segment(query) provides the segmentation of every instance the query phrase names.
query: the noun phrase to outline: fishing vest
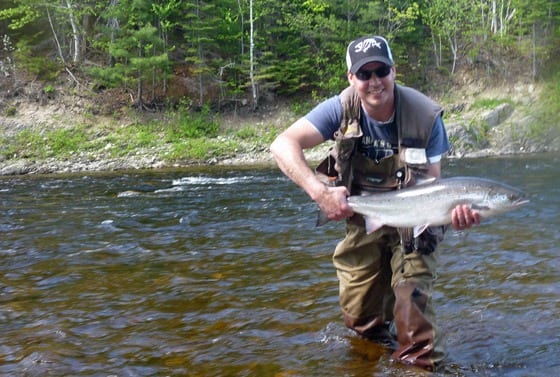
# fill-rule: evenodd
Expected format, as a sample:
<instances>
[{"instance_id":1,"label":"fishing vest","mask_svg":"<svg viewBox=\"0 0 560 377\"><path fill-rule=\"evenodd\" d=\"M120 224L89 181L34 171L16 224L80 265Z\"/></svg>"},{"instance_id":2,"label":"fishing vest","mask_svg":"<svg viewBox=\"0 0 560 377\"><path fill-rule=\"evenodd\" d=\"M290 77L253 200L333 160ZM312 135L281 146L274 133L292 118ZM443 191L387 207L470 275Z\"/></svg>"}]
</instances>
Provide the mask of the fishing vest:
<instances>
[{"instance_id":1,"label":"fishing vest","mask_svg":"<svg viewBox=\"0 0 560 377\"><path fill-rule=\"evenodd\" d=\"M340 95L342 106L342 118L339 130L334 134L335 146L327 158L320 163L316 170L318 174L328 184L347 187L352 195L367 191L383 191L392 190L413 185L418 175L426 175L429 164L426 154L426 150L436 118L442 114L443 109L425 95L409 87L395 85L395 119L398 135L398 153L376 161L358 152L357 147L363 134L361 127L361 101L355 89L351 86L342 91Z\"/></svg>"}]
</instances>

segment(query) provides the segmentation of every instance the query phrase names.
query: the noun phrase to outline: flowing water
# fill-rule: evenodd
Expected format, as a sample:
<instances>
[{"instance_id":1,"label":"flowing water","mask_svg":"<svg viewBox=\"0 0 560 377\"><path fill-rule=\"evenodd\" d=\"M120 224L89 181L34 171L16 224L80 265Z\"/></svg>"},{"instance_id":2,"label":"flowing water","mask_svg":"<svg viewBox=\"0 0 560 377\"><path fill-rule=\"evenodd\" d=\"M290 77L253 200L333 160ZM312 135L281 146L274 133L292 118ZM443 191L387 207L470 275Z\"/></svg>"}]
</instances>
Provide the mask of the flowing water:
<instances>
[{"instance_id":1,"label":"flowing water","mask_svg":"<svg viewBox=\"0 0 560 377\"><path fill-rule=\"evenodd\" d=\"M0 375L27 376L416 376L417 371L392 363L384 348L359 338L343 326L338 305L337 279L331 263L332 250L343 234L343 223L334 223L315 229L316 206L275 168L218 168L125 172L106 174L0 177ZM440 249L440 268L434 296L439 322L448 337L449 358L441 376L555 376L560 374L560 218L560 157L551 155L524 157L445 161L444 176L471 175L491 178L517 186L531 194L531 205L489 220L465 233L450 231Z\"/></svg>"}]
</instances>

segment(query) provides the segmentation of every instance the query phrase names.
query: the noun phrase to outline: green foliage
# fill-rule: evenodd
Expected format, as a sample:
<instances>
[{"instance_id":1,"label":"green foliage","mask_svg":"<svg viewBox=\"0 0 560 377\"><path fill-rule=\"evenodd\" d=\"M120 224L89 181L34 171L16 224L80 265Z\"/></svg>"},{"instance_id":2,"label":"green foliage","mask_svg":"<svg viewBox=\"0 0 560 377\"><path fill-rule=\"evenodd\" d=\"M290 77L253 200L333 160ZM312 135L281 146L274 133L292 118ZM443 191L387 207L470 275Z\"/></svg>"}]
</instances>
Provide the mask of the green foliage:
<instances>
[{"instance_id":1,"label":"green foliage","mask_svg":"<svg viewBox=\"0 0 560 377\"><path fill-rule=\"evenodd\" d=\"M510 99L488 98L476 98L472 105L470 106L471 110L482 109L491 109L496 107L501 104L506 103L514 104L512 103L514 102Z\"/></svg>"},{"instance_id":2,"label":"green foliage","mask_svg":"<svg viewBox=\"0 0 560 377\"><path fill-rule=\"evenodd\" d=\"M30 1L21 1L15 3L13 8L0 9L0 20L5 19L10 20L9 28L13 30L22 28L31 23L40 17L40 13L37 7L33 5Z\"/></svg>"},{"instance_id":3,"label":"green foliage","mask_svg":"<svg viewBox=\"0 0 560 377\"><path fill-rule=\"evenodd\" d=\"M234 134L237 137L242 140L245 140L256 139L257 135L259 134L258 130L254 127L249 126L245 126L235 131Z\"/></svg>"},{"instance_id":4,"label":"green foliage","mask_svg":"<svg viewBox=\"0 0 560 377\"><path fill-rule=\"evenodd\" d=\"M129 124L131 125L122 126L112 130L105 137L100 140L90 139L89 143L91 150L97 150L102 149L108 152L114 157L123 157L135 152L139 149L146 148L156 147L162 143L162 129L154 124Z\"/></svg>"},{"instance_id":5,"label":"green foliage","mask_svg":"<svg viewBox=\"0 0 560 377\"><path fill-rule=\"evenodd\" d=\"M267 148L270 143L274 140L281 130L274 126L266 126L259 124L255 125L251 125L245 126L233 132L233 137L242 141L248 141L254 146L258 148Z\"/></svg>"},{"instance_id":6,"label":"green foliage","mask_svg":"<svg viewBox=\"0 0 560 377\"><path fill-rule=\"evenodd\" d=\"M12 117L16 115L17 113L17 108L15 106L11 106L7 108L6 108L4 112L4 115L8 117Z\"/></svg>"},{"instance_id":7,"label":"green foliage","mask_svg":"<svg viewBox=\"0 0 560 377\"><path fill-rule=\"evenodd\" d=\"M248 148L266 148L279 132L279 128L260 124L245 126L224 136L212 110L230 101L237 103L248 98L251 90L249 63L253 62L257 95L275 101L287 97L293 100L291 109L296 116L306 113L315 101L338 92L347 85L345 51L349 41L366 33L385 35L390 41L401 81L412 86L419 83L432 84L432 76L454 76L455 59L459 68L483 71L490 77L496 73L527 74L523 79L544 77L545 63L554 68L560 49L560 2L547 0L497 0L495 10L490 1L449 0L417 1L396 0L350 1L329 0L253 1L254 43L250 45L249 2L233 0L200 1L195 0L44 1L28 0L11 0L0 5L0 19L10 23L10 43L4 42L0 63L10 62L0 70L15 83L18 70L25 70L41 81L45 95L53 93L56 87L51 83L65 68L74 73L80 83L95 81L104 86L124 88L140 106L147 96L150 102L175 104L178 98L184 99L176 112L163 112L159 121L147 124L136 122L123 126L112 126L95 134L85 125L67 127L61 130L26 130L1 140L0 153L4 158L32 158L65 157L77 153L126 156L141 148L167 151L169 159L205 160L224 157ZM546 93L542 108L536 109L537 121L531 125L530 134L547 136L558 127L557 115L560 111L560 76L556 75ZM466 135L477 144L484 143L490 132L488 124L472 121ZM74 36L78 37L88 64L68 60L74 48ZM488 109L509 101L505 99L477 99L473 109ZM9 116L17 114L14 106L2 110ZM507 67L509 57L516 57L514 65ZM155 107L136 106L143 109Z\"/></svg>"},{"instance_id":8,"label":"green foliage","mask_svg":"<svg viewBox=\"0 0 560 377\"><path fill-rule=\"evenodd\" d=\"M548 78L548 83L545 87L541 96L543 100L538 106L535 112L535 121L530 125L529 132L529 136L544 143L556 142L560 142L560 123L558 120L558 115L560 112L560 71L557 67L557 71Z\"/></svg>"},{"instance_id":9,"label":"green foliage","mask_svg":"<svg viewBox=\"0 0 560 377\"><path fill-rule=\"evenodd\" d=\"M167 17L170 9L148 1L139 0L130 2L126 1L118 2L104 10L101 15L109 20L109 27L102 30L109 34L95 45L104 48L109 55L111 64L104 66L94 66L87 71L102 84L111 87L123 86L137 88L136 104L144 104L143 92L147 82L166 81L170 70L169 53L172 49L169 45L165 36L171 24L164 18L154 18L154 11L161 17Z\"/></svg>"},{"instance_id":10,"label":"green foliage","mask_svg":"<svg viewBox=\"0 0 560 377\"><path fill-rule=\"evenodd\" d=\"M46 94L51 94L55 93L55 89L54 86L49 84L50 85L46 85L43 89L43 92Z\"/></svg>"},{"instance_id":11,"label":"green foliage","mask_svg":"<svg viewBox=\"0 0 560 377\"><path fill-rule=\"evenodd\" d=\"M26 129L11 137L4 137L0 145L0 154L3 159L28 158L43 158L47 157L47 154L43 137L39 133Z\"/></svg>"},{"instance_id":12,"label":"green foliage","mask_svg":"<svg viewBox=\"0 0 560 377\"><path fill-rule=\"evenodd\" d=\"M469 146L474 150L486 147L488 143L490 127L486 121L482 120L471 120L466 127L467 134L468 134L470 139L473 140L473 145Z\"/></svg>"},{"instance_id":13,"label":"green foliage","mask_svg":"<svg viewBox=\"0 0 560 377\"><path fill-rule=\"evenodd\" d=\"M554 75L547 80L548 83L545 87L543 95L544 102L543 103L543 111L538 113L541 113L544 118L550 120L555 120L555 124L560 125L558 121L558 115L560 112L560 85L557 83L560 83L560 69Z\"/></svg>"},{"instance_id":14,"label":"green foliage","mask_svg":"<svg viewBox=\"0 0 560 377\"><path fill-rule=\"evenodd\" d=\"M218 136L219 124L214 118L208 106L203 106L201 110L197 112L183 109L177 113L177 118L174 125L169 129L168 134L169 139L199 138L204 137L212 138Z\"/></svg>"},{"instance_id":15,"label":"green foliage","mask_svg":"<svg viewBox=\"0 0 560 377\"><path fill-rule=\"evenodd\" d=\"M48 82L55 81L59 74L63 66L57 61L45 56L37 56L34 54L33 47L27 40L22 40L16 44L17 47L14 54L18 67L34 75L40 80Z\"/></svg>"},{"instance_id":16,"label":"green foliage","mask_svg":"<svg viewBox=\"0 0 560 377\"><path fill-rule=\"evenodd\" d=\"M292 112L297 116L302 116L309 112L313 107L316 103L309 101L296 101L292 103Z\"/></svg>"},{"instance_id":17,"label":"green foliage","mask_svg":"<svg viewBox=\"0 0 560 377\"><path fill-rule=\"evenodd\" d=\"M212 158L222 158L233 155L238 146L238 144L234 140L222 138L195 138L185 140L179 143L174 143L172 151L168 157L170 160L205 161Z\"/></svg>"},{"instance_id":18,"label":"green foliage","mask_svg":"<svg viewBox=\"0 0 560 377\"><path fill-rule=\"evenodd\" d=\"M181 0L59 1L11 0L0 5L0 19L9 21L17 47L15 63L42 79L53 80L63 66L55 61L67 60L77 51L88 57L87 66L73 60L72 72L84 70L103 86L125 88L131 93L136 89L135 105L156 102L168 95L166 91L174 85L174 99L188 95L196 105L222 106L224 101L246 99L252 88L251 77L253 73L257 96L269 98L317 92L323 95L335 93L347 85L344 57L348 41L369 33L384 35L389 39L402 81L409 85L427 82L436 69L454 76L456 68L483 65L494 74L509 71L503 67L511 56L516 57L515 66L531 67L531 79L542 77L546 63L555 63L555 52L560 50L560 2L547 0L512 0L482 1L458 0L410 1L400 0L382 1L297 0L289 1L261 0L252 2L233 0L202 1L196 0ZM173 69L186 81L168 80ZM250 46L250 21L254 21L253 42ZM249 71L251 60L255 71Z\"/></svg>"},{"instance_id":19,"label":"green foliage","mask_svg":"<svg viewBox=\"0 0 560 377\"><path fill-rule=\"evenodd\" d=\"M0 153L4 159L17 158L42 159L52 157L63 158L68 156L81 150L87 149L88 140L88 136L84 127L79 126L74 128L50 130L44 133L29 129L23 130L10 138L4 138L3 142L4 146Z\"/></svg>"},{"instance_id":20,"label":"green foliage","mask_svg":"<svg viewBox=\"0 0 560 377\"><path fill-rule=\"evenodd\" d=\"M152 73L152 69L158 69L164 71L168 69L168 56L166 52L158 53L156 46L162 42L158 39L156 28L150 25L146 25L136 29L121 31L124 35L113 43L109 45L109 53L115 60L115 64L107 67L94 67L90 72L95 75L106 84L113 86L136 82L142 79L148 79Z\"/></svg>"},{"instance_id":21,"label":"green foliage","mask_svg":"<svg viewBox=\"0 0 560 377\"><path fill-rule=\"evenodd\" d=\"M264 148L268 148L269 146L280 133L282 129L272 126L268 128L265 128L261 134L257 139L261 145L265 146L264 147Z\"/></svg>"},{"instance_id":22,"label":"green foliage","mask_svg":"<svg viewBox=\"0 0 560 377\"><path fill-rule=\"evenodd\" d=\"M85 129L81 127L69 129L57 129L47 132L44 139L47 148L53 156L66 156L79 151L82 146L85 145L88 139Z\"/></svg>"}]
</instances>

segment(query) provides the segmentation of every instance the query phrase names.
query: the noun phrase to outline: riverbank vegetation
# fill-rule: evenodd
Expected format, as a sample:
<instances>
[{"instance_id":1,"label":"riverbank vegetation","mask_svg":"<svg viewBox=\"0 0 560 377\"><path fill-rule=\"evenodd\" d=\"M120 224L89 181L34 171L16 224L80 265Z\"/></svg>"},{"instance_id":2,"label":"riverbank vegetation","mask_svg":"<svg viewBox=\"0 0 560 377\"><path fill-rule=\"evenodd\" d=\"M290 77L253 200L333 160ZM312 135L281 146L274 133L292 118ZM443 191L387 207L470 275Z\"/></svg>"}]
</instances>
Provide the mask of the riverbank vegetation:
<instances>
[{"instance_id":1,"label":"riverbank vegetation","mask_svg":"<svg viewBox=\"0 0 560 377\"><path fill-rule=\"evenodd\" d=\"M167 163L217 162L244 153L263 153L277 133L321 99L340 91L346 84L344 54L348 41L367 32L384 35L391 41L400 82L425 91L446 106L446 123L460 122L450 137L463 153L492 145L491 137L499 138L505 131L496 131L479 112L505 104L514 107L518 117L506 135L526 151L526 144L545 145L557 141L560 104L560 74L555 63L560 56L560 3L552 0L453 0L422 1L394 0L301 0L288 2L240 0L201 1L147 0L101 2L65 0L7 0L0 3L0 122L0 163L21 160L74 159L93 160L150 154Z\"/></svg>"}]
</instances>

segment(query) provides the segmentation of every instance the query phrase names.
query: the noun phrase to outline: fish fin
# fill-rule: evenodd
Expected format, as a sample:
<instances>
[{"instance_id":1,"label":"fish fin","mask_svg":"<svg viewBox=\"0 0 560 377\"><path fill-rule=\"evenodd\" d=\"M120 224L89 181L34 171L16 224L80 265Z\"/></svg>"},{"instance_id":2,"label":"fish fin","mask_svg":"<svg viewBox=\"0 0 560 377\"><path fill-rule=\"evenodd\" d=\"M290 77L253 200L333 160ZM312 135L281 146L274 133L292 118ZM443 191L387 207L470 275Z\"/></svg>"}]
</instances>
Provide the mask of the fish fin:
<instances>
[{"instance_id":1,"label":"fish fin","mask_svg":"<svg viewBox=\"0 0 560 377\"><path fill-rule=\"evenodd\" d=\"M317 217L316 226L317 227L324 225L330 221L330 220L324 211L320 210L319 209Z\"/></svg>"},{"instance_id":2,"label":"fish fin","mask_svg":"<svg viewBox=\"0 0 560 377\"><path fill-rule=\"evenodd\" d=\"M415 238L421 235L429 226L429 224L423 224L414 227L414 238Z\"/></svg>"},{"instance_id":3,"label":"fish fin","mask_svg":"<svg viewBox=\"0 0 560 377\"><path fill-rule=\"evenodd\" d=\"M478 205L473 203L470 207L473 210L488 210L491 209L487 206L482 205Z\"/></svg>"},{"instance_id":4,"label":"fish fin","mask_svg":"<svg viewBox=\"0 0 560 377\"><path fill-rule=\"evenodd\" d=\"M418 172L414 174L415 181L415 185L423 185L428 184L434 182L437 178L431 175L424 173Z\"/></svg>"},{"instance_id":5,"label":"fish fin","mask_svg":"<svg viewBox=\"0 0 560 377\"><path fill-rule=\"evenodd\" d=\"M385 224L380 223L375 219L371 217L364 216L366 233L369 234L373 233L375 231L383 226Z\"/></svg>"}]
</instances>

